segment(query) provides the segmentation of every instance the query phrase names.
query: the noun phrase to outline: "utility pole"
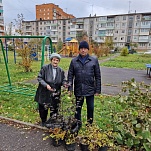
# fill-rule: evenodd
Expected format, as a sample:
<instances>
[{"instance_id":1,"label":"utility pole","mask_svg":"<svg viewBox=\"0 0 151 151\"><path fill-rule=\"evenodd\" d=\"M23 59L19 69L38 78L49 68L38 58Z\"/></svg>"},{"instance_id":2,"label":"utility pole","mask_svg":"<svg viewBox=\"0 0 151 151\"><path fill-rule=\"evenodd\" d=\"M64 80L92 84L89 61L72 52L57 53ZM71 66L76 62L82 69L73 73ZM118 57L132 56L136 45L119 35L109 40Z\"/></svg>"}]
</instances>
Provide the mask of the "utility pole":
<instances>
[{"instance_id":1,"label":"utility pole","mask_svg":"<svg viewBox=\"0 0 151 151\"><path fill-rule=\"evenodd\" d=\"M130 9L131 1L129 1L129 9L128 13L130 13L131 10Z\"/></svg>"},{"instance_id":2,"label":"utility pole","mask_svg":"<svg viewBox=\"0 0 151 151\"><path fill-rule=\"evenodd\" d=\"M93 3L92 5L92 17L93 15Z\"/></svg>"}]
</instances>

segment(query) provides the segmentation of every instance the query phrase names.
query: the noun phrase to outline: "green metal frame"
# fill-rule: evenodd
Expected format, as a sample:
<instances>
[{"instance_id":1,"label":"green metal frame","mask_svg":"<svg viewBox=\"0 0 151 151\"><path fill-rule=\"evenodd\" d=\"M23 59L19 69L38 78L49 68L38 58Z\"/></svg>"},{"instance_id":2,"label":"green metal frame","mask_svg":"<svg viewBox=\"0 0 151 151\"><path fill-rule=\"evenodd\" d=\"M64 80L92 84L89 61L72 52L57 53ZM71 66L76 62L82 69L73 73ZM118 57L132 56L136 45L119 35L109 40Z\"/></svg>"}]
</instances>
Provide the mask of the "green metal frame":
<instances>
[{"instance_id":1,"label":"green metal frame","mask_svg":"<svg viewBox=\"0 0 151 151\"><path fill-rule=\"evenodd\" d=\"M44 64L44 57L45 49L46 39L49 39L51 51L52 54L53 51L52 46L52 42L50 37L46 36L0 36L0 42L1 46L4 59L6 69L8 81L9 84L8 85L0 86L0 91L19 94L30 96L34 96L35 94L35 90L27 88L21 88L17 87L17 89L14 85L13 87L12 84L9 71L7 61L5 54L3 43L1 39L4 38L43 38L41 49L42 51L41 68Z\"/></svg>"}]
</instances>

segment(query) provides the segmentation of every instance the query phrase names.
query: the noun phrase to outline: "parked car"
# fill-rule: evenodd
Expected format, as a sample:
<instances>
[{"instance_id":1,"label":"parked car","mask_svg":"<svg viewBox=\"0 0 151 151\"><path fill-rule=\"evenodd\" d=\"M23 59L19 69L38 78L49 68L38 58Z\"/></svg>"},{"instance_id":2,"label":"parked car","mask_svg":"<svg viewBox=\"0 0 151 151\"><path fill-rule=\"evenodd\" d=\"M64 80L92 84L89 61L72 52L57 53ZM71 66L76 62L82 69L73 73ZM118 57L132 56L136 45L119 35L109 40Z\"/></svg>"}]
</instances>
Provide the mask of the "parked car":
<instances>
[{"instance_id":1,"label":"parked car","mask_svg":"<svg viewBox=\"0 0 151 151\"><path fill-rule=\"evenodd\" d=\"M144 54L151 54L151 50L147 50L149 51L144 52Z\"/></svg>"},{"instance_id":2,"label":"parked car","mask_svg":"<svg viewBox=\"0 0 151 151\"><path fill-rule=\"evenodd\" d=\"M110 51L111 54L115 53L115 50L113 49L111 50Z\"/></svg>"}]
</instances>

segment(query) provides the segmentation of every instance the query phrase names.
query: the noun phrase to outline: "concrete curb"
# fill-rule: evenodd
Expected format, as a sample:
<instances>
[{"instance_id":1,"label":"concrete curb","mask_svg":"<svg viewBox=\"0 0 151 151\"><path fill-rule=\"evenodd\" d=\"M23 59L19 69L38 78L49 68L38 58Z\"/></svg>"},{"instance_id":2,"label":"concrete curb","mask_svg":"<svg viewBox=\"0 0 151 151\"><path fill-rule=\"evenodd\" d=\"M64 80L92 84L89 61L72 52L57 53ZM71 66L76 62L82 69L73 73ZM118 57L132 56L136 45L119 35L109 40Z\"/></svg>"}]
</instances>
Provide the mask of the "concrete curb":
<instances>
[{"instance_id":1,"label":"concrete curb","mask_svg":"<svg viewBox=\"0 0 151 151\"><path fill-rule=\"evenodd\" d=\"M9 118L1 116L0 115L0 119L5 120L19 124L24 125L35 128L43 130L47 130L47 131L49 130L45 127L44 127L30 123L25 122L14 119Z\"/></svg>"}]
</instances>

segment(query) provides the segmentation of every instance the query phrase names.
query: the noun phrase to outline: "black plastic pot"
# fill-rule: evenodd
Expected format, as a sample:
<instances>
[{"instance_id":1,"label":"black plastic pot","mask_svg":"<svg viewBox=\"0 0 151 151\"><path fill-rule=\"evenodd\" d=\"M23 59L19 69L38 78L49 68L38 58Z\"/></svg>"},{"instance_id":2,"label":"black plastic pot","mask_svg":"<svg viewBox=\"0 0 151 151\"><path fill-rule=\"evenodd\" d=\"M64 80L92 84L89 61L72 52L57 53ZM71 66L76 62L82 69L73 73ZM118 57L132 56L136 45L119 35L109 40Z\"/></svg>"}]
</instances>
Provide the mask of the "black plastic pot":
<instances>
[{"instance_id":1,"label":"black plastic pot","mask_svg":"<svg viewBox=\"0 0 151 151\"><path fill-rule=\"evenodd\" d=\"M56 147L60 146L61 144L62 146L63 141L61 140L57 140L54 138L52 138L52 145Z\"/></svg>"},{"instance_id":2,"label":"black plastic pot","mask_svg":"<svg viewBox=\"0 0 151 151\"><path fill-rule=\"evenodd\" d=\"M84 144L80 144L81 151L89 151L88 146L89 145Z\"/></svg>"},{"instance_id":3,"label":"black plastic pot","mask_svg":"<svg viewBox=\"0 0 151 151\"><path fill-rule=\"evenodd\" d=\"M103 146L98 148L100 149L97 151L107 151L108 150L108 146Z\"/></svg>"},{"instance_id":4,"label":"black plastic pot","mask_svg":"<svg viewBox=\"0 0 151 151\"><path fill-rule=\"evenodd\" d=\"M67 151L75 151L76 147L76 143L71 143L73 144L65 144L65 147Z\"/></svg>"}]
</instances>

